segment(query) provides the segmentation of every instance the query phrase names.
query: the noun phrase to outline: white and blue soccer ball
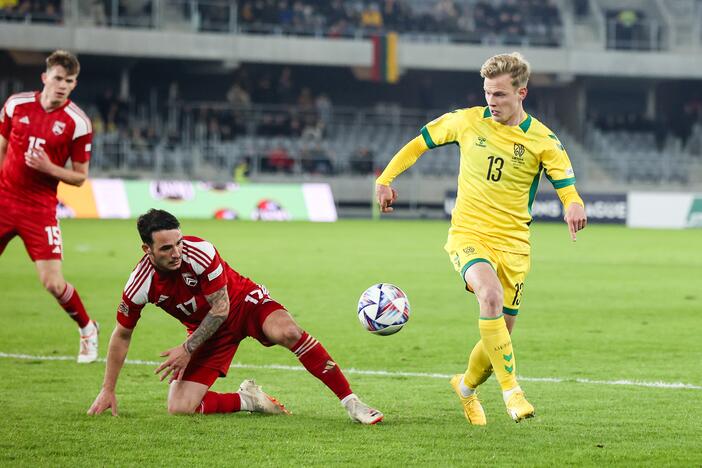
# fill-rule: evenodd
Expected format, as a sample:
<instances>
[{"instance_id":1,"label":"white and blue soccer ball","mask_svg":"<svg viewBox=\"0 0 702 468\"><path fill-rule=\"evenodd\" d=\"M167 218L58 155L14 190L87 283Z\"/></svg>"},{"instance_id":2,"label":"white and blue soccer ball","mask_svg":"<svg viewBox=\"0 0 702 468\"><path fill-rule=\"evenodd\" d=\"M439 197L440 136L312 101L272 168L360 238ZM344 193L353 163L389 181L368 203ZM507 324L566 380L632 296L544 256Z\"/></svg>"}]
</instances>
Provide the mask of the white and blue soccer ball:
<instances>
[{"instance_id":1,"label":"white and blue soccer ball","mask_svg":"<svg viewBox=\"0 0 702 468\"><path fill-rule=\"evenodd\" d=\"M387 283L378 283L365 290L359 300L357 312L359 320L363 327L370 332L379 335L390 335L396 333L408 322L410 313L410 305L406 294L397 286Z\"/></svg>"}]
</instances>

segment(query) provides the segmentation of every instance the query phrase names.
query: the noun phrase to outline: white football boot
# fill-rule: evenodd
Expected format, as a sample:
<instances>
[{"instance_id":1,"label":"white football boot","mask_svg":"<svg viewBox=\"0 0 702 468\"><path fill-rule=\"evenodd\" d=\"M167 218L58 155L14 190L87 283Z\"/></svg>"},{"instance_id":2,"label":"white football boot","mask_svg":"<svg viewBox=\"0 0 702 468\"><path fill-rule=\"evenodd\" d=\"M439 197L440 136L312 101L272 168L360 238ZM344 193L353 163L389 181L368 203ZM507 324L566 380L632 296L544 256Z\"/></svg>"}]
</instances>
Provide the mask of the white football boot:
<instances>
[{"instance_id":1,"label":"white football boot","mask_svg":"<svg viewBox=\"0 0 702 468\"><path fill-rule=\"evenodd\" d=\"M383 413L375 409L370 407L364 403L356 396L352 394L347 400L341 403L346 409L349 416L353 421L368 425L373 425L381 421L384 417Z\"/></svg>"},{"instance_id":2,"label":"white football boot","mask_svg":"<svg viewBox=\"0 0 702 468\"><path fill-rule=\"evenodd\" d=\"M91 324L93 325L93 330L84 336L81 332L79 353L77 359L77 363L91 363L96 361L98 357L98 344L99 326L97 322L91 320Z\"/></svg>"},{"instance_id":3,"label":"white football boot","mask_svg":"<svg viewBox=\"0 0 702 468\"><path fill-rule=\"evenodd\" d=\"M238 392L248 408L248 411L257 412L268 414L290 414L290 412L275 398L263 392L260 386L255 384L254 380L248 379L242 382Z\"/></svg>"}]
</instances>

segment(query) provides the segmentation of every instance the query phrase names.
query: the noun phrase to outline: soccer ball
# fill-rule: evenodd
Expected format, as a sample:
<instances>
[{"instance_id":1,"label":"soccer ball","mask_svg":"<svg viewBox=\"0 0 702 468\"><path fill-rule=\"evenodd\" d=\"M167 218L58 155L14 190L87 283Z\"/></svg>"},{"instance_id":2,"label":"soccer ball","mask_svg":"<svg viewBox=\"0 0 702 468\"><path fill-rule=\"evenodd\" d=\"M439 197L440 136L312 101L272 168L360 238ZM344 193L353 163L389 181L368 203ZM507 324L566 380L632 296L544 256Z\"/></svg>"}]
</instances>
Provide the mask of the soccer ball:
<instances>
[{"instance_id":1,"label":"soccer ball","mask_svg":"<svg viewBox=\"0 0 702 468\"><path fill-rule=\"evenodd\" d=\"M365 290L359 300L357 312L359 320L363 327L370 332L379 335L390 335L399 331L409 320L410 308L409 300L403 291L396 286L386 283L378 283Z\"/></svg>"}]
</instances>

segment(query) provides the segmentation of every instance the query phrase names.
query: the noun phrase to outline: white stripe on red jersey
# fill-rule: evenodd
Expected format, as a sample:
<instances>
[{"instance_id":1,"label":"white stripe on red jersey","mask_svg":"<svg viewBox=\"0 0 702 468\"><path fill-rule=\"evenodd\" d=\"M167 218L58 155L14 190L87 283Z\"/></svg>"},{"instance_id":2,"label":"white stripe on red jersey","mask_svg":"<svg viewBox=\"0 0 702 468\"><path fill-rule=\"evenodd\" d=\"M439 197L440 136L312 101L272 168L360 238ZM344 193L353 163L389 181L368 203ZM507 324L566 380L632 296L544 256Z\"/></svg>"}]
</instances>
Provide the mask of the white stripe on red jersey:
<instances>
[{"instance_id":1,"label":"white stripe on red jersey","mask_svg":"<svg viewBox=\"0 0 702 468\"><path fill-rule=\"evenodd\" d=\"M131 297L148 273L149 269L148 261L145 262L142 260L133 271L129 278L124 290L125 295Z\"/></svg>"},{"instance_id":2,"label":"white stripe on red jersey","mask_svg":"<svg viewBox=\"0 0 702 468\"><path fill-rule=\"evenodd\" d=\"M141 266L139 270L133 273L134 277L130 284L126 286L124 292L127 297L131 299L131 298L145 280L149 273L149 268L146 266Z\"/></svg>"},{"instance_id":3,"label":"white stripe on red jersey","mask_svg":"<svg viewBox=\"0 0 702 468\"><path fill-rule=\"evenodd\" d=\"M91 120L85 112L74 102L70 102L69 107L73 110L87 123L89 131L91 134L93 130Z\"/></svg>"},{"instance_id":4,"label":"white stripe on red jersey","mask_svg":"<svg viewBox=\"0 0 702 468\"><path fill-rule=\"evenodd\" d=\"M32 91L27 93L22 93L16 94L10 97L7 101L5 105L5 112L8 117L12 117L16 106L36 101L36 96Z\"/></svg>"},{"instance_id":5,"label":"white stripe on red jersey","mask_svg":"<svg viewBox=\"0 0 702 468\"><path fill-rule=\"evenodd\" d=\"M133 271L128 280L124 290L125 295L134 305L145 305L148 301L148 294L155 271L153 266L146 255Z\"/></svg>"},{"instance_id":6,"label":"white stripe on red jersey","mask_svg":"<svg viewBox=\"0 0 702 468\"><path fill-rule=\"evenodd\" d=\"M190 251L186 249L183 250L182 260L186 263L190 265L193 269L196 275L199 275L203 273L207 267L207 263L196 255L192 255Z\"/></svg>"},{"instance_id":7,"label":"white stripe on red jersey","mask_svg":"<svg viewBox=\"0 0 702 468\"><path fill-rule=\"evenodd\" d=\"M137 264L130 275L124 289L124 293L129 293L131 289L139 279L144 272L147 268L150 263L146 254Z\"/></svg>"},{"instance_id":8,"label":"white stripe on red jersey","mask_svg":"<svg viewBox=\"0 0 702 468\"><path fill-rule=\"evenodd\" d=\"M73 135L74 140L80 137L88 134L92 131L89 118L88 120L79 108L72 103L64 109L67 115L71 117L75 124L75 127Z\"/></svg>"},{"instance_id":9,"label":"white stripe on red jersey","mask_svg":"<svg viewBox=\"0 0 702 468\"><path fill-rule=\"evenodd\" d=\"M213 245L206 241L197 242L186 240L184 238L183 260L190 264L197 275L201 274L211 265L215 255L215 249Z\"/></svg>"},{"instance_id":10,"label":"white stripe on red jersey","mask_svg":"<svg viewBox=\"0 0 702 468\"><path fill-rule=\"evenodd\" d=\"M201 241L197 242L184 239L184 245L190 249L202 254L203 257L208 259L211 261L214 257L216 252L214 246L209 242L205 241Z\"/></svg>"},{"instance_id":11,"label":"white stripe on red jersey","mask_svg":"<svg viewBox=\"0 0 702 468\"><path fill-rule=\"evenodd\" d=\"M218 265L216 269L207 275L208 281L212 281L218 277L223 271L223 268L221 263L220 265Z\"/></svg>"}]
</instances>

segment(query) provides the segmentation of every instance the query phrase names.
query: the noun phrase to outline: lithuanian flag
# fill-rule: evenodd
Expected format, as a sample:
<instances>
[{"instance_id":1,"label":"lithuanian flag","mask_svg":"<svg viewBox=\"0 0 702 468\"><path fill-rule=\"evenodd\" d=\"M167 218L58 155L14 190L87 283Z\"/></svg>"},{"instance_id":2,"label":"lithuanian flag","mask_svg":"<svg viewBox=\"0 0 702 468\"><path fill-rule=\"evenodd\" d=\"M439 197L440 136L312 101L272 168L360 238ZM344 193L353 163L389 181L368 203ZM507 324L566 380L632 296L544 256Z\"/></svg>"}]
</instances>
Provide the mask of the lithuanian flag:
<instances>
[{"instance_id":1,"label":"lithuanian flag","mask_svg":"<svg viewBox=\"0 0 702 468\"><path fill-rule=\"evenodd\" d=\"M373 63L371 71L371 79L375 81L380 81L390 83L396 83L399 78L397 48L398 37L397 33L391 32L382 35L372 36L373 50Z\"/></svg>"}]
</instances>

